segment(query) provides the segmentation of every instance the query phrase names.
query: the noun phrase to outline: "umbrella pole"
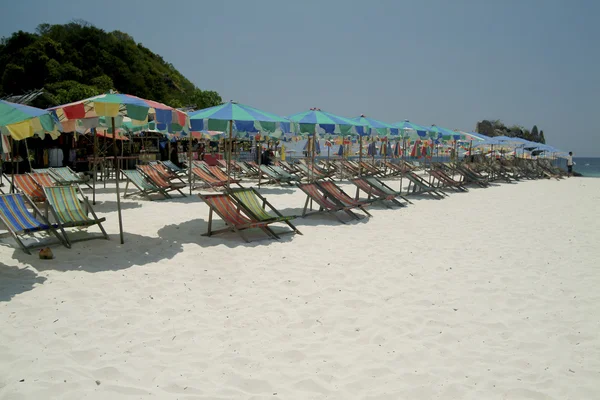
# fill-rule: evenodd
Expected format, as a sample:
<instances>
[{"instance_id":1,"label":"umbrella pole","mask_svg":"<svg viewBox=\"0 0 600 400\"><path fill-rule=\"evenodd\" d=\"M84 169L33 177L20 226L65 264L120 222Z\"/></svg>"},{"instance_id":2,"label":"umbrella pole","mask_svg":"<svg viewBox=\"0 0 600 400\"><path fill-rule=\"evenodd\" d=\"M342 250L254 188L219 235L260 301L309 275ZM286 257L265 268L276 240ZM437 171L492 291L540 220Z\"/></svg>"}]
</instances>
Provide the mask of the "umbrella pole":
<instances>
[{"instance_id":1,"label":"umbrella pole","mask_svg":"<svg viewBox=\"0 0 600 400\"><path fill-rule=\"evenodd\" d=\"M188 149L188 178L190 189L190 196L192 195L193 179L192 170L193 166L192 153L192 133L190 130L189 134Z\"/></svg>"},{"instance_id":2,"label":"umbrella pole","mask_svg":"<svg viewBox=\"0 0 600 400\"><path fill-rule=\"evenodd\" d=\"M262 164L262 157L263 149L259 139L257 142L258 163L259 168L258 175L259 175L258 180L258 184L259 188L261 184L262 173L260 167Z\"/></svg>"},{"instance_id":3,"label":"umbrella pole","mask_svg":"<svg viewBox=\"0 0 600 400\"><path fill-rule=\"evenodd\" d=\"M121 244L124 244L123 227L121 211L120 197L119 190L119 178L117 168L117 160L118 152L116 142L116 134L115 119L116 118L112 117L113 145L114 164L115 172L115 176L116 190L117 200L118 216L120 239Z\"/></svg>"},{"instance_id":4,"label":"umbrella pole","mask_svg":"<svg viewBox=\"0 0 600 400\"><path fill-rule=\"evenodd\" d=\"M403 137L401 152L402 152L401 157L402 161L401 165L400 182L400 186L399 190L400 194L402 193L403 173L405 166L404 162L405 160L405 151L406 139L407 138Z\"/></svg>"},{"instance_id":5,"label":"umbrella pole","mask_svg":"<svg viewBox=\"0 0 600 400\"><path fill-rule=\"evenodd\" d=\"M27 157L29 168L29 172L32 172L32 168L31 161L29 155L29 151L27 142L27 138L24 139L25 143Z\"/></svg>"},{"instance_id":6,"label":"umbrella pole","mask_svg":"<svg viewBox=\"0 0 600 400\"><path fill-rule=\"evenodd\" d=\"M359 177L362 177L362 156L363 146L362 135L359 135Z\"/></svg>"},{"instance_id":7,"label":"umbrella pole","mask_svg":"<svg viewBox=\"0 0 600 400\"><path fill-rule=\"evenodd\" d=\"M98 145L97 141L96 128L92 128L93 148L93 184L92 188L93 200L93 205L97 204L96 203L95 197L96 193L95 189L97 176L96 178L97 172L97 145Z\"/></svg>"},{"instance_id":8,"label":"umbrella pole","mask_svg":"<svg viewBox=\"0 0 600 400\"><path fill-rule=\"evenodd\" d=\"M106 137L106 131L103 140L103 170L102 174L103 178L103 183L105 189L106 187L106 175L107 171L106 164L107 142Z\"/></svg>"},{"instance_id":9,"label":"umbrella pole","mask_svg":"<svg viewBox=\"0 0 600 400\"><path fill-rule=\"evenodd\" d=\"M10 137L11 155L11 167L12 165L11 172L11 180L10 193L14 193L15 192L14 187L15 164L14 163L14 142L12 136Z\"/></svg>"},{"instance_id":10,"label":"umbrella pole","mask_svg":"<svg viewBox=\"0 0 600 400\"><path fill-rule=\"evenodd\" d=\"M227 180L227 191L231 190L230 189L230 179L231 163L232 141L232 125L233 121L231 119L229 122L229 140L227 146L228 151L227 160L227 169L226 167L228 179ZM260 173L259 176L260 178Z\"/></svg>"}]
</instances>

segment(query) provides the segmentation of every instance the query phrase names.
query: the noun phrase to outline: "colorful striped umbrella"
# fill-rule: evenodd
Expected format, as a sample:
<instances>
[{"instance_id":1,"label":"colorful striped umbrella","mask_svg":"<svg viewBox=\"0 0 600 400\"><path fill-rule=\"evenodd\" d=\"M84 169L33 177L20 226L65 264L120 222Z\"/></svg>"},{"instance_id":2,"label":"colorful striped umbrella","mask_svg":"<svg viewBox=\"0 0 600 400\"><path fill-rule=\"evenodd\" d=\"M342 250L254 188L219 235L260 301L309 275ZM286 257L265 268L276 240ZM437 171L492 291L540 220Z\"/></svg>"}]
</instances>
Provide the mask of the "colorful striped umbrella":
<instances>
[{"instance_id":1,"label":"colorful striped umbrella","mask_svg":"<svg viewBox=\"0 0 600 400\"><path fill-rule=\"evenodd\" d=\"M367 118L364 114L357 117L351 119L351 120L360 124L356 129L360 136L382 136L399 135L399 129L391 124L386 123L372 118Z\"/></svg>"},{"instance_id":2,"label":"colorful striped umbrella","mask_svg":"<svg viewBox=\"0 0 600 400\"><path fill-rule=\"evenodd\" d=\"M59 131L62 127L56 118L48 111L25 105L0 100L0 128L3 134L9 135L16 140L20 140L37 135L43 138L45 133L49 133L54 139L60 135Z\"/></svg>"},{"instance_id":3,"label":"colorful striped umbrella","mask_svg":"<svg viewBox=\"0 0 600 400\"><path fill-rule=\"evenodd\" d=\"M188 129L188 118L186 113L155 101L147 100L131 95L115 93L107 93L60 106L53 107L49 109L63 125L63 131L76 131L77 120L81 122L85 128L97 128L100 124L100 117L110 117L112 131L116 131L118 121L122 121L122 117L129 117L136 124L143 125L148 123L149 117L157 122L157 128L162 131L177 132ZM118 171L115 175L120 241L124 244L123 228L120 201L119 186L119 176ZM116 141L116 135L113 135L113 148L116 165L118 155ZM96 175L94 172L93 203L95 203L95 181ZM96 158L96 146L94 146L94 158Z\"/></svg>"},{"instance_id":4,"label":"colorful striped umbrella","mask_svg":"<svg viewBox=\"0 0 600 400\"><path fill-rule=\"evenodd\" d=\"M357 128L355 128L363 125L350 119L336 115L331 113L325 112L317 108L313 108L309 110L286 117L297 126L295 130L300 133L304 133L312 135L316 132L317 128L323 129L326 133L333 134L340 134L347 135L352 133L356 134Z\"/></svg>"}]
</instances>

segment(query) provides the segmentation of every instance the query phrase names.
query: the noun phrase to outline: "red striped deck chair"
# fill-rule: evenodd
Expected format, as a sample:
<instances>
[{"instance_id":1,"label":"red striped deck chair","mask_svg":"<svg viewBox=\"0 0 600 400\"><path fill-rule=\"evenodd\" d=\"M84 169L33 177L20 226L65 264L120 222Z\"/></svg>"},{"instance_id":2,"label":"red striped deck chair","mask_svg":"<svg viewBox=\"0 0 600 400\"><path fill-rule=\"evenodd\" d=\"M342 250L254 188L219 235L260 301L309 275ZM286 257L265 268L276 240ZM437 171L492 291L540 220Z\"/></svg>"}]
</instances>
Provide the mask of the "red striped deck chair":
<instances>
[{"instance_id":1,"label":"red striped deck chair","mask_svg":"<svg viewBox=\"0 0 600 400\"><path fill-rule=\"evenodd\" d=\"M244 241L249 242L242 231L249 229L256 228L260 229L271 238L280 239L268 226L268 225L277 221L258 221L245 214L240 206L231 198L229 194L213 194L207 195L199 194L199 196L209 207L209 219L207 232L202 236L211 236L215 234L232 231L237 233ZM213 216L215 212L223 221L227 226L217 230L212 230Z\"/></svg>"},{"instance_id":2,"label":"red striped deck chair","mask_svg":"<svg viewBox=\"0 0 600 400\"><path fill-rule=\"evenodd\" d=\"M58 184L54 182L49 173L37 172L29 174L35 183L41 187L40 188L57 186Z\"/></svg>"},{"instance_id":3,"label":"red striped deck chair","mask_svg":"<svg viewBox=\"0 0 600 400\"><path fill-rule=\"evenodd\" d=\"M222 180L218 179L208 172L202 168L198 167L192 167L192 174L194 179L196 178L204 183L203 187L206 187L216 191L219 188L226 186L227 182Z\"/></svg>"},{"instance_id":4,"label":"red striped deck chair","mask_svg":"<svg viewBox=\"0 0 600 400\"><path fill-rule=\"evenodd\" d=\"M323 181L317 183L324 191L343 205L358 208L368 216L373 216L364 208L375 200L363 201L355 200L347 194L338 186L334 182L330 181Z\"/></svg>"},{"instance_id":5,"label":"red striped deck chair","mask_svg":"<svg viewBox=\"0 0 600 400\"><path fill-rule=\"evenodd\" d=\"M227 181L228 179L228 175L222 171L219 167L215 166L208 166L208 171L219 180L223 181ZM232 184L236 184L241 187L240 183L239 185L240 180L230 177L228 181Z\"/></svg>"},{"instance_id":6,"label":"red striped deck chair","mask_svg":"<svg viewBox=\"0 0 600 400\"><path fill-rule=\"evenodd\" d=\"M342 211L354 219L360 219L360 217L353 212L351 206L345 206L330 196L325 192L315 183L300 183L296 185L307 195L302 215L304 217L318 212L330 214L332 215L341 222L345 224L345 223L337 214L337 212ZM309 201L313 201L320 206L318 211L309 212Z\"/></svg>"},{"instance_id":7,"label":"red striped deck chair","mask_svg":"<svg viewBox=\"0 0 600 400\"><path fill-rule=\"evenodd\" d=\"M165 179L161 173L151 165L138 165L137 167L152 183L166 192L177 191L186 198L186 195L180 190L186 186L184 182L180 183L170 182Z\"/></svg>"},{"instance_id":8,"label":"red striped deck chair","mask_svg":"<svg viewBox=\"0 0 600 400\"><path fill-rule=\"evenodd\" d=\"M14 183L17 188L22 192L28 196L35 202L44 202L46 199L45 195L42 189L33 179L30 175L24 174L14 175Z\"/></svg>"},{"instance_id":9,"label":"red striped deck chair","mask_svg":"<svg viewBox=\"0 0 600 400\"><path fill-rule=\"evenodd\" d=\"M396 194L389 194L385 193L378 188L373 186L367 181L363 178L355 178L350 180L357 188L356 195L355 199L358 200L360 190L366 193L369 200L373 198L375 199L388 208L392 208L385 202L390 202L396 205L403 207L405 205L401 203L396 199Z\"/></svg>"}]
</instances>

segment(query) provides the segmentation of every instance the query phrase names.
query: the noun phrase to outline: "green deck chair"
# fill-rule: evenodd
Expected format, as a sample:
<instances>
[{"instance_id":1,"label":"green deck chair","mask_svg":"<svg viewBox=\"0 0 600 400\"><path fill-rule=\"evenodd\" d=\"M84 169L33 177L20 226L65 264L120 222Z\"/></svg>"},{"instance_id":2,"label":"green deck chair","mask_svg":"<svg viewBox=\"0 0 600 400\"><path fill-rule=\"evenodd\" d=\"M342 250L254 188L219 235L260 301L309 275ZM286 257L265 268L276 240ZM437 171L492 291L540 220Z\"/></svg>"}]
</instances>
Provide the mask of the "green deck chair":
<instances>
[{"instance_id":1,"label":"green deck chair","mask_svg":"<svg viewBox=\"0 0 600 400\"><path fill-rule=\"evenodd\" d=\"M293 233L302 234L290 221L298 217L295 216L284 216L274 207L257 191L253 188L242 188L240 189L234 189L230 191L232 196L237 200L244 209L248 213L257 220L261 222L268 222L272 223L277 222L281 222L286 224L293 230L285 233ZM270 214L266 207L272 211L275 215Z\"/></svg>"},{"instance_id":2,"label":"green deck chair","mask_svg":"<svg viewBox=\"0 0 600 400\"><path fill-rule=\"evenodd\" d=\"M56 186L54 187L45 187L44 189L47 199L47 204L63 235L69 244L75 241L80 241L100 238L109 239L107 234L102 225L106 218L98 218L88 202L87 198L82 196L82 200L78 199L77 190L74 186ZM101 235L89 235L85 237L73 240L66 233L65 228L78 227L88 227L94 225L98 225L102 233ZM89 217L87 211L91 212L92 218ZM85 209L81 206L85 204Z\"/></svg>"}]
</instances>

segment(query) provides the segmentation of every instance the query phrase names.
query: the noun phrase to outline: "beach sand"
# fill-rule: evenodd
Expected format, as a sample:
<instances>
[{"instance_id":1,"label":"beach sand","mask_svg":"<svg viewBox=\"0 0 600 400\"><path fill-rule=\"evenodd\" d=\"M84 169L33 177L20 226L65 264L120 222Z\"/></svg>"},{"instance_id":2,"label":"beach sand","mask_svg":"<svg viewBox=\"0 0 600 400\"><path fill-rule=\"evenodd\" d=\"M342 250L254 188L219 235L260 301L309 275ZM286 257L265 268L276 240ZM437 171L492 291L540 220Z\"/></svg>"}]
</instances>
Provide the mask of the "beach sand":
<instances>
[{"instance_id":1,"label":"beach sand","mask_svg":"<svg viewBox=\"0 0 600 400\"><path fill-rule=\"evenodd\" d=\"M331 217L317 216L296 220L303 235L284 236L281 241L261 240L247 245L233 233L211 238L199 236L206 231L208 208L196 196L165 201L123 200L126 245L119 245L115 196L107 189L99 189L97 209L112 239L74 243L72 250L53 246L55 260L40 260L12 247L12 240L0 246L0 399L133 399L149 397L171 399L600 399L600 247L600 179L575 179L528 181L451 194L446 200L413 199L414 204L402 209L372 208L373 218L342 225ZM263 188L264 195L285 214L299 214L305 198L297 189Z\"/></svg>"}]
</instances>

